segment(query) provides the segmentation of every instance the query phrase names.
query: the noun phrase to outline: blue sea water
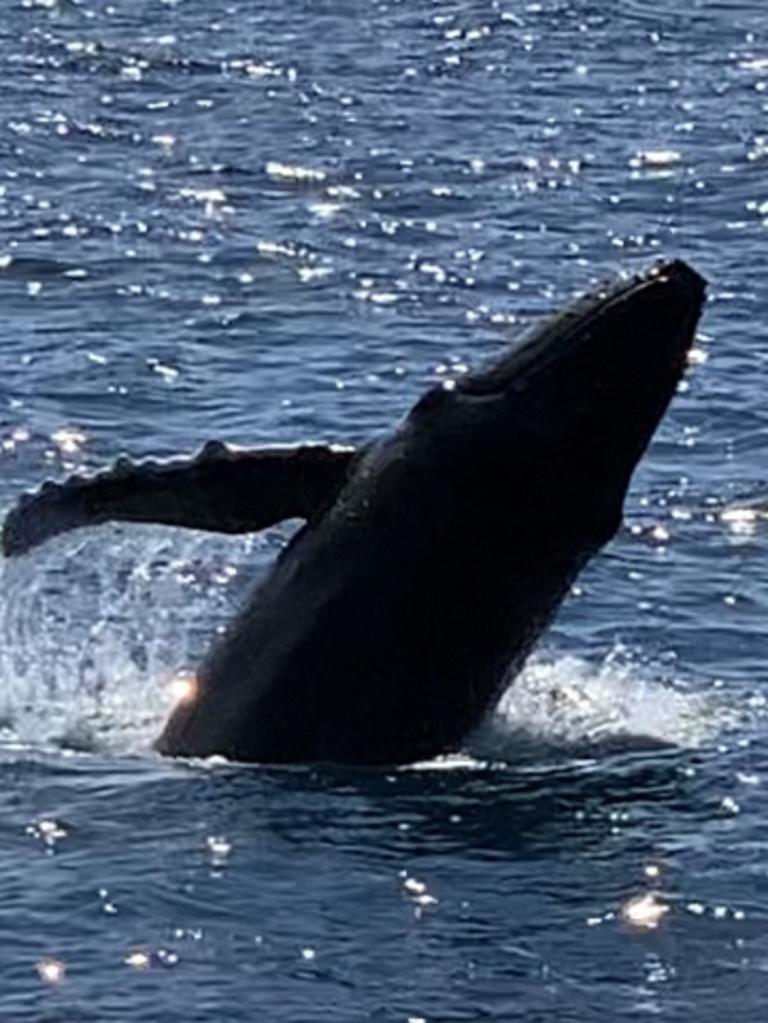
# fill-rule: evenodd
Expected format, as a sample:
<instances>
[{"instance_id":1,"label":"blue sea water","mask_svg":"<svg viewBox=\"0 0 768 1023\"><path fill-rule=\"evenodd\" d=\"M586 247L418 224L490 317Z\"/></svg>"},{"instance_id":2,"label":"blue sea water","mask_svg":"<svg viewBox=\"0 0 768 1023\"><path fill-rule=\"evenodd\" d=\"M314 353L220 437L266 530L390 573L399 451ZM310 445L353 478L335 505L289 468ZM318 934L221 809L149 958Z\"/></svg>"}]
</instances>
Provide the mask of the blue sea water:
<instances>
[{"instance_id":1,"label":"blue sea water","mask_svg":"<svg viewBox=\"0 0 768 1023\"><path fill-rule=\"evenodd\" d=\"M768 988L767 519L731 510L766 493L768 437L765 385L768 356L768 14L757 0L596 3L585 0L292 0L7 0L0 32L0 508L44 478L104 466L120 453L170 455L213 437L245 443L364 440L394 422L429 382L477 363L535 319L599 280L673 254L689 259L711 280L696 362L634 480L622 533L583 575L528 668L463 756L396 772L161 762L149 749L172 699L168 683L193 663L288 536L286 528L234 539L146 526L73 533L0 568L0 1020L93 1023L107 1021L416 1023L764 1020Z\"/></svg>"}]
</instances>

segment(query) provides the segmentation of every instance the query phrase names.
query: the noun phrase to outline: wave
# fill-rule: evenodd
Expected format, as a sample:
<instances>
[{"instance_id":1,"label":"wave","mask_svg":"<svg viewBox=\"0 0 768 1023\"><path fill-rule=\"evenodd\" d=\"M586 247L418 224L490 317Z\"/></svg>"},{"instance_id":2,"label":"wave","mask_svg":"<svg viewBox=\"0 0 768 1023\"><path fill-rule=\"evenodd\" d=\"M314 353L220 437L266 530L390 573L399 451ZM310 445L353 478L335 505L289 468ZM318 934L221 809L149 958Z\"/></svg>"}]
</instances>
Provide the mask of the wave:
<instances>
[{"instance_id":1,"label":"wave","mask_svg":"<svg viewBox=\"0 0 768 1023\"><path fill-rule=\"evenodd\" d=\"M106 536L92 533L78 543L52 544L33 559L5 562L0 568L3 598L0 607L0 746L6 749L61 749L132 755L147 755L179 691L180 680L197 662L215 630L224 626L242 595L238 559L248 563L272 556L275 538L250 539L234 545L197 534L134 528L127 537L112 528ZM618 647L597 662L571 654L538 653L508 687L493 714L469 740L465 755L440 760L443 767L492 762L529 763L554 755L594 755L607 751L669 747L698 748L741 722L738 701L704 685L673 678Z\"/></svg>"}]
</instances>

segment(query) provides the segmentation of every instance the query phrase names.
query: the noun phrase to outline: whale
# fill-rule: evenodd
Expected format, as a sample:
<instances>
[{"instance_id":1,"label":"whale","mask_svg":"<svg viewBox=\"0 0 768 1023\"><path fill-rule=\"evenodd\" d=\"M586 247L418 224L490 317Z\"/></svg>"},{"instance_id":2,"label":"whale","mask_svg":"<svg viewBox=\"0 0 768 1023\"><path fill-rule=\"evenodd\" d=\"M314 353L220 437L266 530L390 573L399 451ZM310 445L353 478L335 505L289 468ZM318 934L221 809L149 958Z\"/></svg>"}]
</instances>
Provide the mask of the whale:
<instances>
[{"instance_id":1,"label":"whale","mask_svg":"<svg viewBox=\"0 0 768 1023\"><path fill-rule=\"evenodd\" d=\"M408 764L459 751L517 674L584 566L618 531L632 474L681 381L706 295L706 281L685 261L672 259L593 290L533 327L489 362L430 387L396 426L360 446L317 443L242 448L210 441L192 456L137 463L124 456L107 470L52 482L21 496L4 521L1 544L6 557L23 555L59 533L110 522L144 522L233 534L258 531L287 519L303 521L229 625L214 641L155 743L160 754L264 763Z\"/></svg>"}]
</instances>

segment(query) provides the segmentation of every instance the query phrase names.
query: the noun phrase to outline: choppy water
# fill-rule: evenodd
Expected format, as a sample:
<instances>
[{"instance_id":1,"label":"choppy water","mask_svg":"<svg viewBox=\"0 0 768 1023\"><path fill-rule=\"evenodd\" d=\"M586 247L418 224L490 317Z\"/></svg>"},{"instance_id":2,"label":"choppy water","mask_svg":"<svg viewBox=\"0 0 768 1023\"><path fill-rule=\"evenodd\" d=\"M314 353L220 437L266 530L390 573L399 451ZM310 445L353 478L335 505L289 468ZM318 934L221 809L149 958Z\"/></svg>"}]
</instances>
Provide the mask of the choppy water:
<instances>
[{"instance_id":1,"label":"choppy water","mask_svg":"<svg viewBox=\"0 0 768 1023\"><path fill-rule=\"evenodd\" d=\"M700 346L707 358L677 400L633 484L624 532L583 576L535 659L464 757L395 773L184 765L157 761L146 749L169 703L167 681L195 659L286 534L229 540L150 527L73 534L1 569L0 1019L12 1021L473 1021L763 1020L768 988L766 641L768 521L723 515L734 500L763 494L768 473L766 231L768 223L768 19L760 2L589 3L582 0L258 3L241 0L8 0L0 27L0 505L8 507L19 490L78 466L100 467L122 450L167 455L215 437L246 442L364 439L391 423L430 380L494 351L514 330L599 278L673 253L690 259L712 280Z\"/></svg>"}]
</instances>

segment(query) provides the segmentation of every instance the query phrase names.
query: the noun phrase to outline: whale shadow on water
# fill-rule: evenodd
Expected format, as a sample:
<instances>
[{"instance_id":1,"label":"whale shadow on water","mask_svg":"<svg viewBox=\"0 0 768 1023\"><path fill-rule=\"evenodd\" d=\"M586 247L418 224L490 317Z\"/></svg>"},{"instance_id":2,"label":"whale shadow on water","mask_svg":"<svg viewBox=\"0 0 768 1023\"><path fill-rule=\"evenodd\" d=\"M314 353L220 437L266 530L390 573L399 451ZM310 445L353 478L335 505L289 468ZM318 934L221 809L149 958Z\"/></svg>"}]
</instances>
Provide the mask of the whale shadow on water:
<instances>
[{"instance_id":1,"label":"whale shadow on water","mask_svg":"<svg viewBox=\"0 0 768 1023\"><path fill-rule=\"evenodd\" d=\"M696 793L701 783L685 774L690 758L680 750L617 754L588 760L567 760L524 767L495 764L443 764L391 771L348 765L219 765L214 769L186 763L187 780L173 785L174 799L199 816L207 808L221 834L231 830L256 835L265 831L290 847L305 847L310 838L314 849L329 847L368 859L373 843L382 862L414 861L435 855L469 853L483 857L547 855L555 848L567 847L570 854L595 850L616 837L619 827L629 833L663 805L681 818L696 814Z\"/></svg>"}]
</instances>

